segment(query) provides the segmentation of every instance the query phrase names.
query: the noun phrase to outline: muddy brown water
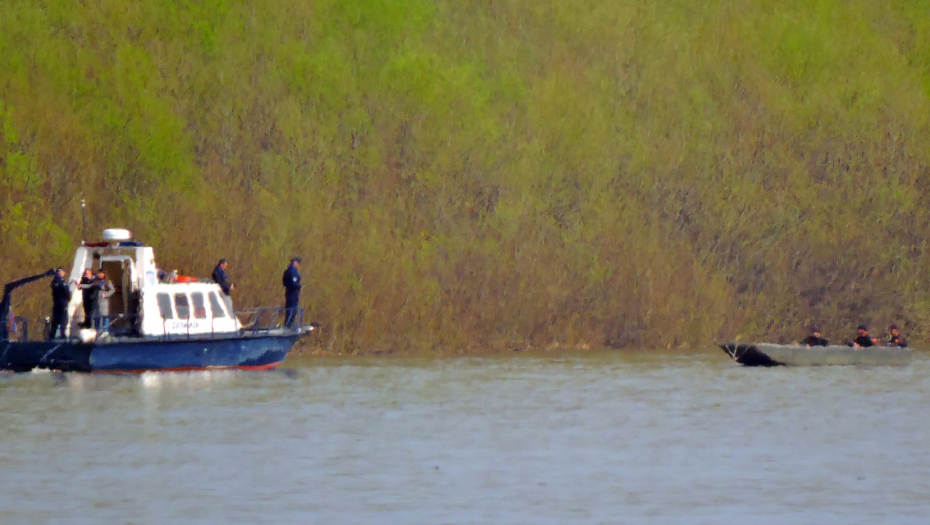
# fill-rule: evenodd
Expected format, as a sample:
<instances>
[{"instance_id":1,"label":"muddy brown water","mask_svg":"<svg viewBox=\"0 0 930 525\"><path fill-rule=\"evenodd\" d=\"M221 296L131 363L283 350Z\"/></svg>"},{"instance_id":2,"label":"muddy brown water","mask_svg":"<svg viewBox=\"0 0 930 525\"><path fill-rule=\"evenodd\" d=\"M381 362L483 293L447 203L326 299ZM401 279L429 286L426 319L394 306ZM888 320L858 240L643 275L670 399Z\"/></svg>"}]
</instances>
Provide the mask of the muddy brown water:
<instances>
[{"instance_id":1,"label":"muddy brown water","mask_svg":"<svg viewBox=\"0 0 930 525\"><path fill-rule=\"evenodd\" d=\"M930 509L930 359L921 351L907 368L834 367L751 369L738 366L718 350L683 353L626 352L443 359L294 359L283 372L211 372L114 376L30 374L0 377L0 523L297 523L358 524L771 523L927 523Z\"/></svg>"}]
</instances>

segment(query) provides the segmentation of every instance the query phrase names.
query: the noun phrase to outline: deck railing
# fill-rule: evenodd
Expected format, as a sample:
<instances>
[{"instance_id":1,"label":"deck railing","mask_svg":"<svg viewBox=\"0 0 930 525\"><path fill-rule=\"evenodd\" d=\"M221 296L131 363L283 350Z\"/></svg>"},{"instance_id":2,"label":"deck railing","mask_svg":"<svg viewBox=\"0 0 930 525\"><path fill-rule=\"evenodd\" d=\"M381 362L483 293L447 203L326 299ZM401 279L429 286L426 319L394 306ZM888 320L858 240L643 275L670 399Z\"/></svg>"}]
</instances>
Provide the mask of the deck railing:
<instances>
[{"instance_id":1,"label":"deck railing","mask_svg":"<svg viewBox=\"0 0 930 525\"><path fill-rule=\"evenodd\" d=\"M29 340L29 328L31 320L21 316L15 316L11 318L8 334L9 332L9 340L13 341L18 340ZM36 325L40 321L43 319L36 319Z\"/></svg>"},{"instance_id":2,"label":"deck railing","mask_svg":"<svg viewBox=\"0 0 930 525\"><path fill-rule=\"evenodd\" d=\"M291 312L287 308L279 307L260 307L256 308L239 309L234 312L235 316L246 330L253 332L265 332L280 329L298 331L303 324L303 308L298 308Z\"/></svg>"}]
</instances>

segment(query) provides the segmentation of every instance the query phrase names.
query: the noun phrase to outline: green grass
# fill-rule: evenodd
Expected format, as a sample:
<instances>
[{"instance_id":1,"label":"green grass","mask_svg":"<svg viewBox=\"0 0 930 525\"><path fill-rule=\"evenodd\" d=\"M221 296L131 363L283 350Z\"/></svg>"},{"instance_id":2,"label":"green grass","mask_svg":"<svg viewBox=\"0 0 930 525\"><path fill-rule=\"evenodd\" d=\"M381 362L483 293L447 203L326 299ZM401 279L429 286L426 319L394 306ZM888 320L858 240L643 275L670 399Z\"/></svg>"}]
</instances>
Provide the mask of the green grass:
<instances>
[{"instance_id":1,"label":"green grass","mask_svg":"<svg viewBox=\"0 0 930 525\"><path fill-rule=\"evenodd\" d=\"M720 338L798 338L812 321L839 340L858 322L903 324L913 338L927 339L930 310L925 287L930 269L925 233L930 223L930 26L927 2L893 2L885 7L857 0L781 3L717 2L385 1L132 2L11 1L0 5L0 277L7 280L70 261L70 252L80 240L80 199L87 198L93 230L122 225L156 246L161 265L207 276L217 258L229 257L241 305L280 302L279 276L291 254L305 260L305 303L324 326L323 341L337 349L447 349L562 344L664 347L707 344ZM18 298L17 311L38 314L49 307L44 292Z\"/></svg>"}]
</instances>

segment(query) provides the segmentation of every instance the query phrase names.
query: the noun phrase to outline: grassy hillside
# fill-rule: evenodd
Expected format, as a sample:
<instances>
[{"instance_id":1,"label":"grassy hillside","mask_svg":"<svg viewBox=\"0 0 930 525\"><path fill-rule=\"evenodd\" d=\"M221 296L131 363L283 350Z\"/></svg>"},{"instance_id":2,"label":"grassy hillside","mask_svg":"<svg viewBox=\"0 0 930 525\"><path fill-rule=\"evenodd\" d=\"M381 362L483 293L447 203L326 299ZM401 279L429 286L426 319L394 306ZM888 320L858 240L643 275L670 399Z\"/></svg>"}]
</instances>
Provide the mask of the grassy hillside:
<instances>
[{"instance_id":1,"label":"grassy hillside","mask_svg":"<svg viewBox=\"0 0 930 525\"><path fill-rule=\"evenodd\" d=\"M718 338L797 338L811 321L838 340L860 321L881 325L894 320L919 339L930 335L930 255L925 234L930 226L930 1L733 2L386 0L116 1L16 0L0 3L0 281L68 262L80 235L80 199L87 199L93 230L124 225L155 246L162 266L207 276L218 257L229 257L240 305L281 303L280 274L293 253L304 258L304 303L325 327L324 342L338 349L448 349L579 343L655 347L707 344ZM41 284L19 297L18 311L38 314L50 306Z\"/></svg>"}]
</instances>

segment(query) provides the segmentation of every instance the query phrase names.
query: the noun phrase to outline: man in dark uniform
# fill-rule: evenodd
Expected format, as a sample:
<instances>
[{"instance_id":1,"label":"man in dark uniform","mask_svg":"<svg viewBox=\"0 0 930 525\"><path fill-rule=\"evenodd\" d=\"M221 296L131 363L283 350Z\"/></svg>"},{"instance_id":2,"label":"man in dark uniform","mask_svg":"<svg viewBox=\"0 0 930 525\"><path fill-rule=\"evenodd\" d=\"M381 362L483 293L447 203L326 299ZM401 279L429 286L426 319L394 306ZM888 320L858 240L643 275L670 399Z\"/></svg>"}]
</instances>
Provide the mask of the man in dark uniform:
<instances>
[{"instance_id":1,"label":"man in dark uniform","mask_svg":"<svg viewBox=\"0 0 930 525\"><path fill-rule=\"evenodd\" d=\"M806 338L801 343L809 347L820 346L828 347L828 340L822 337L821 333L817 327L811 327L811 334Z\"/></svg>"},{"instance_id":2,"label":"man in dark uniform","mask_svg":"<svg viewBox=\"0 0 930 525\"><path fill-rule=\"evenodd\" d=\"M860 347L870 347L874 346L877 340L869 335L867 326L863 324L858 326L857 332L857 336L851 346L859 348Z\"/></svg>"},{"instance_id":3,"label":"man in dark uniform","mask_svg":"<svg viewBox=\"0 0 930 525\"><path fill-rule=\"evenodd\" d=\"M92 318L96 305L97 294L96 289L98 284L91 269L85 269L82 277L78 283L78 285L82 292L82 301L84 313L84 320L82 327L88 329L92 327Z\"/></svg>"},{"instance_id":4,"label":"man in dark uniform","mask_svg":"<svg viewBox=\"0 0 930 525\"><path fill-rule=\"evenodd\" d=\"M56 339L56 332L60 332L60 337L65 339L68 321L67 316L67 308L71 298L70 286L65 278L66 274L64 268L57 268L56 273L51 284L51 289L53 304L53 308L49 338Z\"/></svg>"},{"instance_id":5,"label":"man in dark uniform","mask_svg":"<svg viewBox=\"0 0 930 525\"><path fill-rule=\"evenodd\" d=\"M887 347L897 347L906 348L907 344L906 339L902 336L901 336L899 327L895 324L891 324L889 327L889 339L887 342Z\"/></svg>"},{"instance_id":6,"label":"man in dark uniform","mask_svg":"<svg viewBox=\"0 0 930 525\"><path fill-rule=\"evenodd\" d=\"M228 296L231 290L235 289L235 285L229 282L229 280L225 270L228 266L228 261L224 258L219 260L218 264L214 269L212 275L213 281L220 285L223 292Z\"/></svg>"},{"instance_id":7,"label":"man in dark uniform","mask_svg":"<svg viewBox=\"0 0 930 525\"><path fill-rule=\"evenodd\" d=\"M299 272L299 266L301 262L301 258L295 257L291 259L290 264L282 276L282 283L285 289L285 305L287 314L285 323L285 327L292 328L293 324L297 317L299 305L299 299L301 288L301 276Z\"/></svg>"}]
</instances>

